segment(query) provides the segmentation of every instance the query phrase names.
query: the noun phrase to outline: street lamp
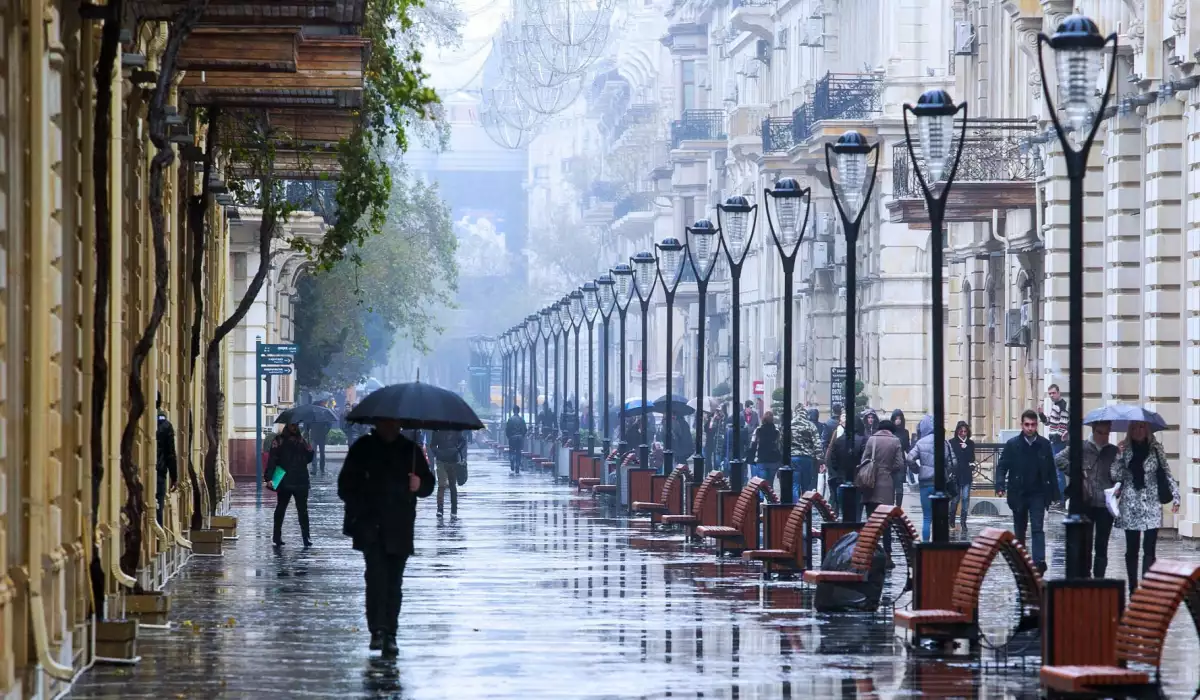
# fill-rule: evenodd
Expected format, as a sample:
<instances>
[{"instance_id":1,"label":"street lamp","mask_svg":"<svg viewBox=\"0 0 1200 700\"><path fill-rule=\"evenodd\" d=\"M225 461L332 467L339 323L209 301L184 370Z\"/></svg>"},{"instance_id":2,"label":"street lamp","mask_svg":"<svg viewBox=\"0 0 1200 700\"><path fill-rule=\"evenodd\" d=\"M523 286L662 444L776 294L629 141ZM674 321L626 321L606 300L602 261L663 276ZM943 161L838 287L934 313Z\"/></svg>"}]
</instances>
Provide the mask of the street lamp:
<instances>
[{"instance_id":1,"label":"street lamp","mask_svg":"<svg viewBox=\"0 0 1200 700\"><path fill-rule=\"evenodd\" d=\"M486 373L485 385L486 403L490 413L491 403L492 374L491 371L492 363L497 343L496 338L492 336L483 336L480 345L481 356Z\"/></svg>"},{"instance_id":2,"label":"street lamp","mask_svg":"<svg viewBox=\"0 0 1200 700\"><path fill-rule=\"evenodd\" d=\"M734 194L717 207L718 217L718 226L722 232L726 258L730 268L732 305L731 315L732 376L731 381L734 409L730 467L730 487L735 490L740 490L744 482L745 474L741 451L741 437L743 414L740 397L740 275L756 227L757 205L751 205L746 197Z\"/></svg>"},{"instance_id":3,"label":"street lamp","mask_svg":"<svg viewBox=\"0 0 1200 700\"><path fill-rule=\"evenodd\" d=\"M559 418L561 404L559 400L559 389L560 371L558 362L562 343L561 339L562 327L558 311L558 304L555 302L546 307L546 321L549 325L554 339L554 347L553 364L554 374L552 394L553 400L553 416L552 429L556 435L560 427Z\"/></svg>"},{"instance_id":4,"label":"street lamp","mask_svg":"<svg viewBox=\"0 0 1200 700\"><path fill-rule=\"evenodd\" d=\"M595 442L594 397L593 391L594 381L594 360L593 349L594 343L593 330L599 307L598 290L595 282L589 281L582 286L583 308L583 316L588 328L588 397L589 401L588 416L588 456L591 457L594 453Z\"/></svg>"},{"instance_id":5,"label":"street lamp","mask_svg":"<svg viewBox=\"0 0 1200 700\"><path fill-rule=\"evenodd\" d=\"M537 389L536 372L536 349L537 341L540 335L540 316L536 312L526 317L524 328L528 342L529 350L529 377L530 397L532 405L527 409L531 417L532 432L536 434L537 419L536 410Z\"/></svg>"},{"instance_id":6,"label":"street lamp","mask_svg":"<svg viewBox=\"0 0 1200 700\"><path fill-rule=\"evenodd\" d=\"M686 254L696 278L698 298L698 305L696 357L696 382L697 418L695 422L695 453L692 457L693 467L693 479L701 479L704 472L703 441L703 413L700 408L704 393L704 364L706 305L708 284L715 266L718 248L720 244L719 231L708 219L701 219L685 229L687 238Z\"/></svg>"},{"instance_id":7,"label":"street lamp","mask_svg":"<svg viewBox=\"0 0 1200 700\"><path fill-rule=\"evenodd\" d=\"M1072 15L1062 21L1053 36L1038 35L1038 58L1046 104L1066 162L1069 185L1069 238L1068 242L1069 282L1069 343L1068 410L1070 511L1065 521L1067 538L1066 578L1088 578L1091 569L1092 533L1091 523L1084 514L1082 448L1083 390L1084 248L1083 215L1084 185L1088 158L1104 112L1111 97L1113 76L1117 61L1118 41L1116 32L1105 38L1094 21L1081 15ZM1057 81L1064 103L1062 108L1081 145L1075 149L1059 119L1049 88L1042 53L1042 43L1048 43L1055 54ZM1106 46L1111 41L1112 48L1103 92L1097 98L1097 84L1103 65ZM1078 139L1086 131L1086 138Z\"/></svg>"},{"instance_id":8,"label":"street lamp","mask_svg":"<svg viewBox=\"0 0 1200 700\"><path fill-rule=\"evenodd\" d=\"M601 373L603 377L603 386L600 390L603 398L602 429L602 450L605 460L609 453L611 441L611 431L609 423L609 380L610 318L616 304L615 281L610 273L604 273L596 280L598 307L603 323L602 332Z\"/></svg>"},{"instance_id":9,"label":"street lamp","mask_svg":"<svg viewBox=\"0 0 1200 700\"><path fill-rule=\"evenodd\" d=\"M580 434L580 409L579 404L581 396L579 385L579 343L583 318L583 295L581 290L577 289L569 293L569 312L572 325L575 331L574 348L574 390L575 400L572 408L575 418L573 422L574 428L574 449L581 449Z\"/></svg>"},{"instance_id":10,"label":"street lamp","mask_svg":"<svg viewBox=\"0 0 1200 700\"><path fill-rule=\"evenodd\" d=\"M783 423L781 444L784 462L782 469L789 469L780 477L783 503L792 503L797 492L806 490L809 484L799 485L794 474L789 480L785 475L791 472L792 406L792 355L793 345L792 324L793 314L794 272L799 250L807 225L811 208L811 189L801 187L796 179L788 177L777 181L773 189L764 189L768 224L774 244L780 255L784 273L783 365ZM784 488L784 481L792 481L796 488ZM802 220L800 215L802 204L804 208Z\"/></svg>"},{"instance_id":11,"label":"street lamp","mask_svg":"<svg viewBox=\"0 0 1200 700\"><path fill-rule=\"evenodd\" d=\"M844 411L848 411L846 423L847 454L853 456L856 384L855 355L856 311L856 243L869 200L875 184L878 165L878 142L872 145L857 131L850 130L843 133L834 145L825 144L824 154L834 203L841 219L846 243L846 384L844 392ZM843 522L853 522L858 516L857 492L852 481L840 485L839 492ZM868 156L873 150L877 155L867 178Z\"/></svg>"},{"instance_id":12,"label":"street lamp","mask_svg":"<svg viewBox=\"0 0 1200 700\"><path fill-rule=\"evenodd\" d=\"M944 369L943 232L947 199L956 173L964 144L968 105L964 102L955 106L950 95L944 90L934 89L921 94L916 107L905 104L902 111L908 152L925 200L931 224L932 316L932 377L934 446L943 446L946 442L945 428ZM934 447L934 493L929 497L932 516L932 541L949 542L949 504L952 496L946 493L946 450ZM910 111L916 119L925 173L915 154L908 118ZM961 110L962 116L959 137L955 145L955 117Z\"/></svg>"},{"instance_id":13,"label":"street lamp","mask_svg":"<svg viewBox=\"0 0 1200 700\"><path fill-rule=\"evenodd\" d=\"M545 396L543 403L543 413L549 413L551 404L551 399L549 373L552 361L549 351L550 338L554 333L552 318L553 314L550 306L546 306L539 312L541 333L543 341L543 389ZM543 433L543 437L550 438L549 432L553 430L554 423L550 421Z\"/></svg>"},{"instance_id":14,"label":"street lamp","mask_svg":"<svg viewBox=\"0 0 1200 700\"><path fill-rule=\"evenodd\" d=\"M634 285L641 307L641 342L642 348L641 371L642 418L641 423L644 443L639 447L639 465L646 468L649 464L649 455L651 438L648 425L649 407L647 402L648 384L648 309L656 281L656 259L652 253L644 251L635 255L631 260L634 276Z\"/></svg>"},{"instance_id":15,"label":"street lamp","mask_svg":"<svg viewBox=\"0 0 1200 700\"><path fill-rule=\"evenodd\" d=\"M673 304L683 268L685 257L683 245L675 238L669 236L656 246L659 252L658 263L658 272L666 298L666 358L665 367L667 403L664 412L664 471L674 468L674 460L672 446L672 410L673 388L672 365L673 341Z\"/></svg>"},{"instance_id":16,"label":"street lamp","mask_svg":"<svg viewBox=\"0 0 1200 700\"><path fill-rule=\"evenodd\" d=\"M634 291L633 270L628 264L620 263L611 269L611 274L614 280L615 302L619 317L619 361L620 385L619 400L619 427L618 454L623 456L629 447L626 441L626 387L627 381L626 358L626 327L627 311L631 302Z\"/></svg>"},{"instance_id":17,"label":"street lamp","mask_svg":"<svg viewBox=\"0 0 1200 700\"><path fill-rule=\"evenodd\" d=\"M507 416L508 396L508 362L507 331L498 335L497 342L497 346L500 350L501 368L501 421L506 420Z\"/></svg>"},{"instance_id":18,"label":"street lamp","mask_svg":"<svg viewBox=\"0 0 1200 700\"><path fill-rule=\"evenodd\" d=\"M569 371L569 344L568 340L572 324L570 312L570 302L569 297L565 297L558 302L557 306L559 317L559 322L563 330L563 378L562 387L563 407L559 417L560 433L564 433L563 438L564 445L569 445L568 441L571 436L566 434L567 424L564 424L568 403L569 385L568 381Z\"/></svg>"}]
</instances>

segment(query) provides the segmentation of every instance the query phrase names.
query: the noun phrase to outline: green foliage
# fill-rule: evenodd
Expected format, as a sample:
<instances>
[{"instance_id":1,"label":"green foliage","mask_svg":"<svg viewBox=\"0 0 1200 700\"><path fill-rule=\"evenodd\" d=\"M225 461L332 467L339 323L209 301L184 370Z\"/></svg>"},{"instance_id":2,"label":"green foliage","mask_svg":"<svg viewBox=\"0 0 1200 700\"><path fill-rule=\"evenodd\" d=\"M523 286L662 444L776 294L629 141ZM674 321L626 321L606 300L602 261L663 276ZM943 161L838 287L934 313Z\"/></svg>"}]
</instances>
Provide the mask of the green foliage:
<instances>
[{"instance_id":1,"label":"green foliage","mask_svg":"<svg viewBox=\"0 0 1200 700\"><path fill-rule=\"evenodd\" d=\"M727 381L724 381L713 387L711 395L715 397L724 397L731 394L730 385Z\"/></svg>"},{"instance_id":2,"label":"green foliage","mask_svg":"<svg viewBox=\"0 0 1200 700\"><path fill-rule=\"evenodd\" d=\"M865 384L862 380L855 380L855 401L856 414L868 407L868 397L864 394Z\"/></svg>"},{"instance_id":3,"label":"green foliage","mask_svg":"<svg viewBox=\"0 0 1200 700\"><path fill-rule=\"evenodd\" d=\"M327 435L326 444L331 445L343 445L347 444L347 435L339 428L331 428Z\"/></svg>"},{"instance_id":4,"label":"green foliage","mask_svg":"<svg viewBox=\"0 0 1200 700\"><path fill-rule=\"evenodd\" d=\"M776 414L781 415L783 410L784 390L782 387L776 387L772 393L771 410Z\"/></svg>"}]
</instances>

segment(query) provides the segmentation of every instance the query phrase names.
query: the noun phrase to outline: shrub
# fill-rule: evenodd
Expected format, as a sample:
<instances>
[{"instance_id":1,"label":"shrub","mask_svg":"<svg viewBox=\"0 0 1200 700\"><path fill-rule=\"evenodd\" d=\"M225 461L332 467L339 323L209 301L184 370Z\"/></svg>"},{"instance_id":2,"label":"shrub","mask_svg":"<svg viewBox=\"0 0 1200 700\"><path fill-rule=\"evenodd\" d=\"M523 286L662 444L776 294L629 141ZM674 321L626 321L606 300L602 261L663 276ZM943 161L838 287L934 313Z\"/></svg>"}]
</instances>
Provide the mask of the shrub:
<instances>
[{"instance_id":1,"label":"shrub","mask_svg":"<svg viewBox=\"0 0 1200 700\"><path fill-rule=\"evenodd\" d=\"M343 445L347 444L347 438L344 432L339 428L331 428L327 435L326 444L333 445Z\"/></svg>"}]
</instances>

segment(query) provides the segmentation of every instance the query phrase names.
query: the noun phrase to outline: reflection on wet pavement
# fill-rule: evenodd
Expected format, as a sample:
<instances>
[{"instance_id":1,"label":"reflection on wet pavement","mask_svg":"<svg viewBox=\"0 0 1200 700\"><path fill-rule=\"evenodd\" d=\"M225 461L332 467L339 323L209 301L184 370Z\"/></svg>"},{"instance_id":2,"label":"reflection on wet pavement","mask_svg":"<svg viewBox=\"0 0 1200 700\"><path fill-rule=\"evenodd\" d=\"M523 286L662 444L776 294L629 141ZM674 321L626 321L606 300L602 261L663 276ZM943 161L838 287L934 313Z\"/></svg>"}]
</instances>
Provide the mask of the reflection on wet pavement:
<instances>
[{"instance_id":1,"label":"reflection on wet pavement","mask_svg":"<svg viewBox=\"0 0 1200 700\"><path fill-rule=\"evenodd\" d=\"M475 453L470 481L462 490L459 520L436 520L432 499L421 504L417 527L417 555L409 562L400 632L400 659L386 663L367 650L360 557L341 534L342 511L335 492L336 467L315 480L310 503L315 547L307 552L289 545L275 552L270 544L272 502L256 512L252 485L243 485L232 500L241 539L227 543L224 558L195 557L172 583L174 628L140 632L141 663L130 668L98 667L83 678L72 695L81 698L520 698L760 698L1037 697L1037 657L980 662L966 657L938 659L908 652L893 631L890 607L876 614L818 615L811 610L812 590L792 581L762 582L759 568L733 559L717 560L709 549L685 544L681 535L615 516L601 505L537 474L509 477L506 466ZM1200 656L1195 633L1181 612L1164 653L1168 695L1193 692L1200 680ZM1005 569L990 573L982 595L985 623L1003 637L1013 581ZM887 602L903 589L905 567L899 562L883 592ZM1164 542L1159 556L1200 557L1189 545ZM295 516L289 512L284 541L299 542ZM1054 524L1047 539L1059 544L1062 530ZM1052 561L1061 568L1061 544L1054 545ZM908 605L908 593L895 600L898 606Z\"/></svg>"}]
</instances>

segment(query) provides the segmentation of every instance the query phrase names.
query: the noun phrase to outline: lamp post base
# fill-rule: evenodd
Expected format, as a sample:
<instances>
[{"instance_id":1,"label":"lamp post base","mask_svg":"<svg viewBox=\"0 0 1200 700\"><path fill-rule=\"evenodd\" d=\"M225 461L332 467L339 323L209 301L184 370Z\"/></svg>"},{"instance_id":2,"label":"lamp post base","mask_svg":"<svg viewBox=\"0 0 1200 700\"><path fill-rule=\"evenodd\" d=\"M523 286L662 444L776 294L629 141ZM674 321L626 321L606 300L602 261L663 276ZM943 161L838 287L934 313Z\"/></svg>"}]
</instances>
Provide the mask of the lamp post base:
<instances>
[{"instance_id":1,"label":"lamp post base","mask_svg":"<svg viewBox=\"0 0 1200 700\"><path fill-rule=\"evenodd\" d=\"M933 542L948 542L950 525L950 496L944 492L938 491L930 495L930 505L932 513L932 529L931 536Z\"/></svg>"},{"instance_id":2,"label":"lamp post base","mask_svg":"<svg viewBox=\"0 0 1200 700\"><path fill-rule=\"evenodd\" d=\"M643 444L639 446L639 466L645 468L649 467L650 446L647 444Z\"/></svg>"},{"instance_id":3,"label":"lamp post base","mask_svg":"<svg viewBox=\"0 0 1200 700\"><path fill-rule=\"evenodd\" d=\"M741 460L731 460L729 463L730 477L729 481L731 490L735 491L739 491L744 487L746 478L745 469L745 462Z\"/></svg>"},{"instance_id":4,"label":"lamp post base","mask_svg":"<svg viewBox=\"0 0 1200 700\"><path fill-rule=\"evenodd\" d=\"M779 483L779 499L782 504L790 504L794 503L794 471L789 467L784 466L777 471Z\"/></svg>"},{"instance_id":5,"label":"lamp post base","mask_svg":"<svg viewBox=\"0 0 1200 700\"><path fill-rule=\"evenodd\" d=\"M595 439L593 434L589 434L588 441L587 449L589 457L593 456L595 452Z\"/></svg>"},{"instance_id":6,"label":"lamp post base","mask_svg":"<svg viewBox=\"0 0 1200 700\"><path fill-rule=\"evenodd\" d=\"M841 521L847 523L858 522L859 511L860 507L859 504L858 489L851 483L844 483L839 486L838 493Z\"/></svg>"},{"instance_id":7,"label":"lamp post base","mask_svg":"<svg viewBox=\"0 0 1200 700\"><path fill-rule=\"evenodd\" d=\"M663 467L662 471L664 474L668 474L672 472L675 466L673 450L664 450L663 455Z\"/></svg>"},{"instance_id":8,"label":"lamp post base","mask_svg":"<svg viewBox=\"0 0 1200 700\"><path fill-rule=\"evenodd\" d=\"M1092 521L1082 514L1069 514L1063 521L1066 533L1066 579L1083 579L1090 578L1092 566L1093 532Z\"/></svg>"}]
</instances>

